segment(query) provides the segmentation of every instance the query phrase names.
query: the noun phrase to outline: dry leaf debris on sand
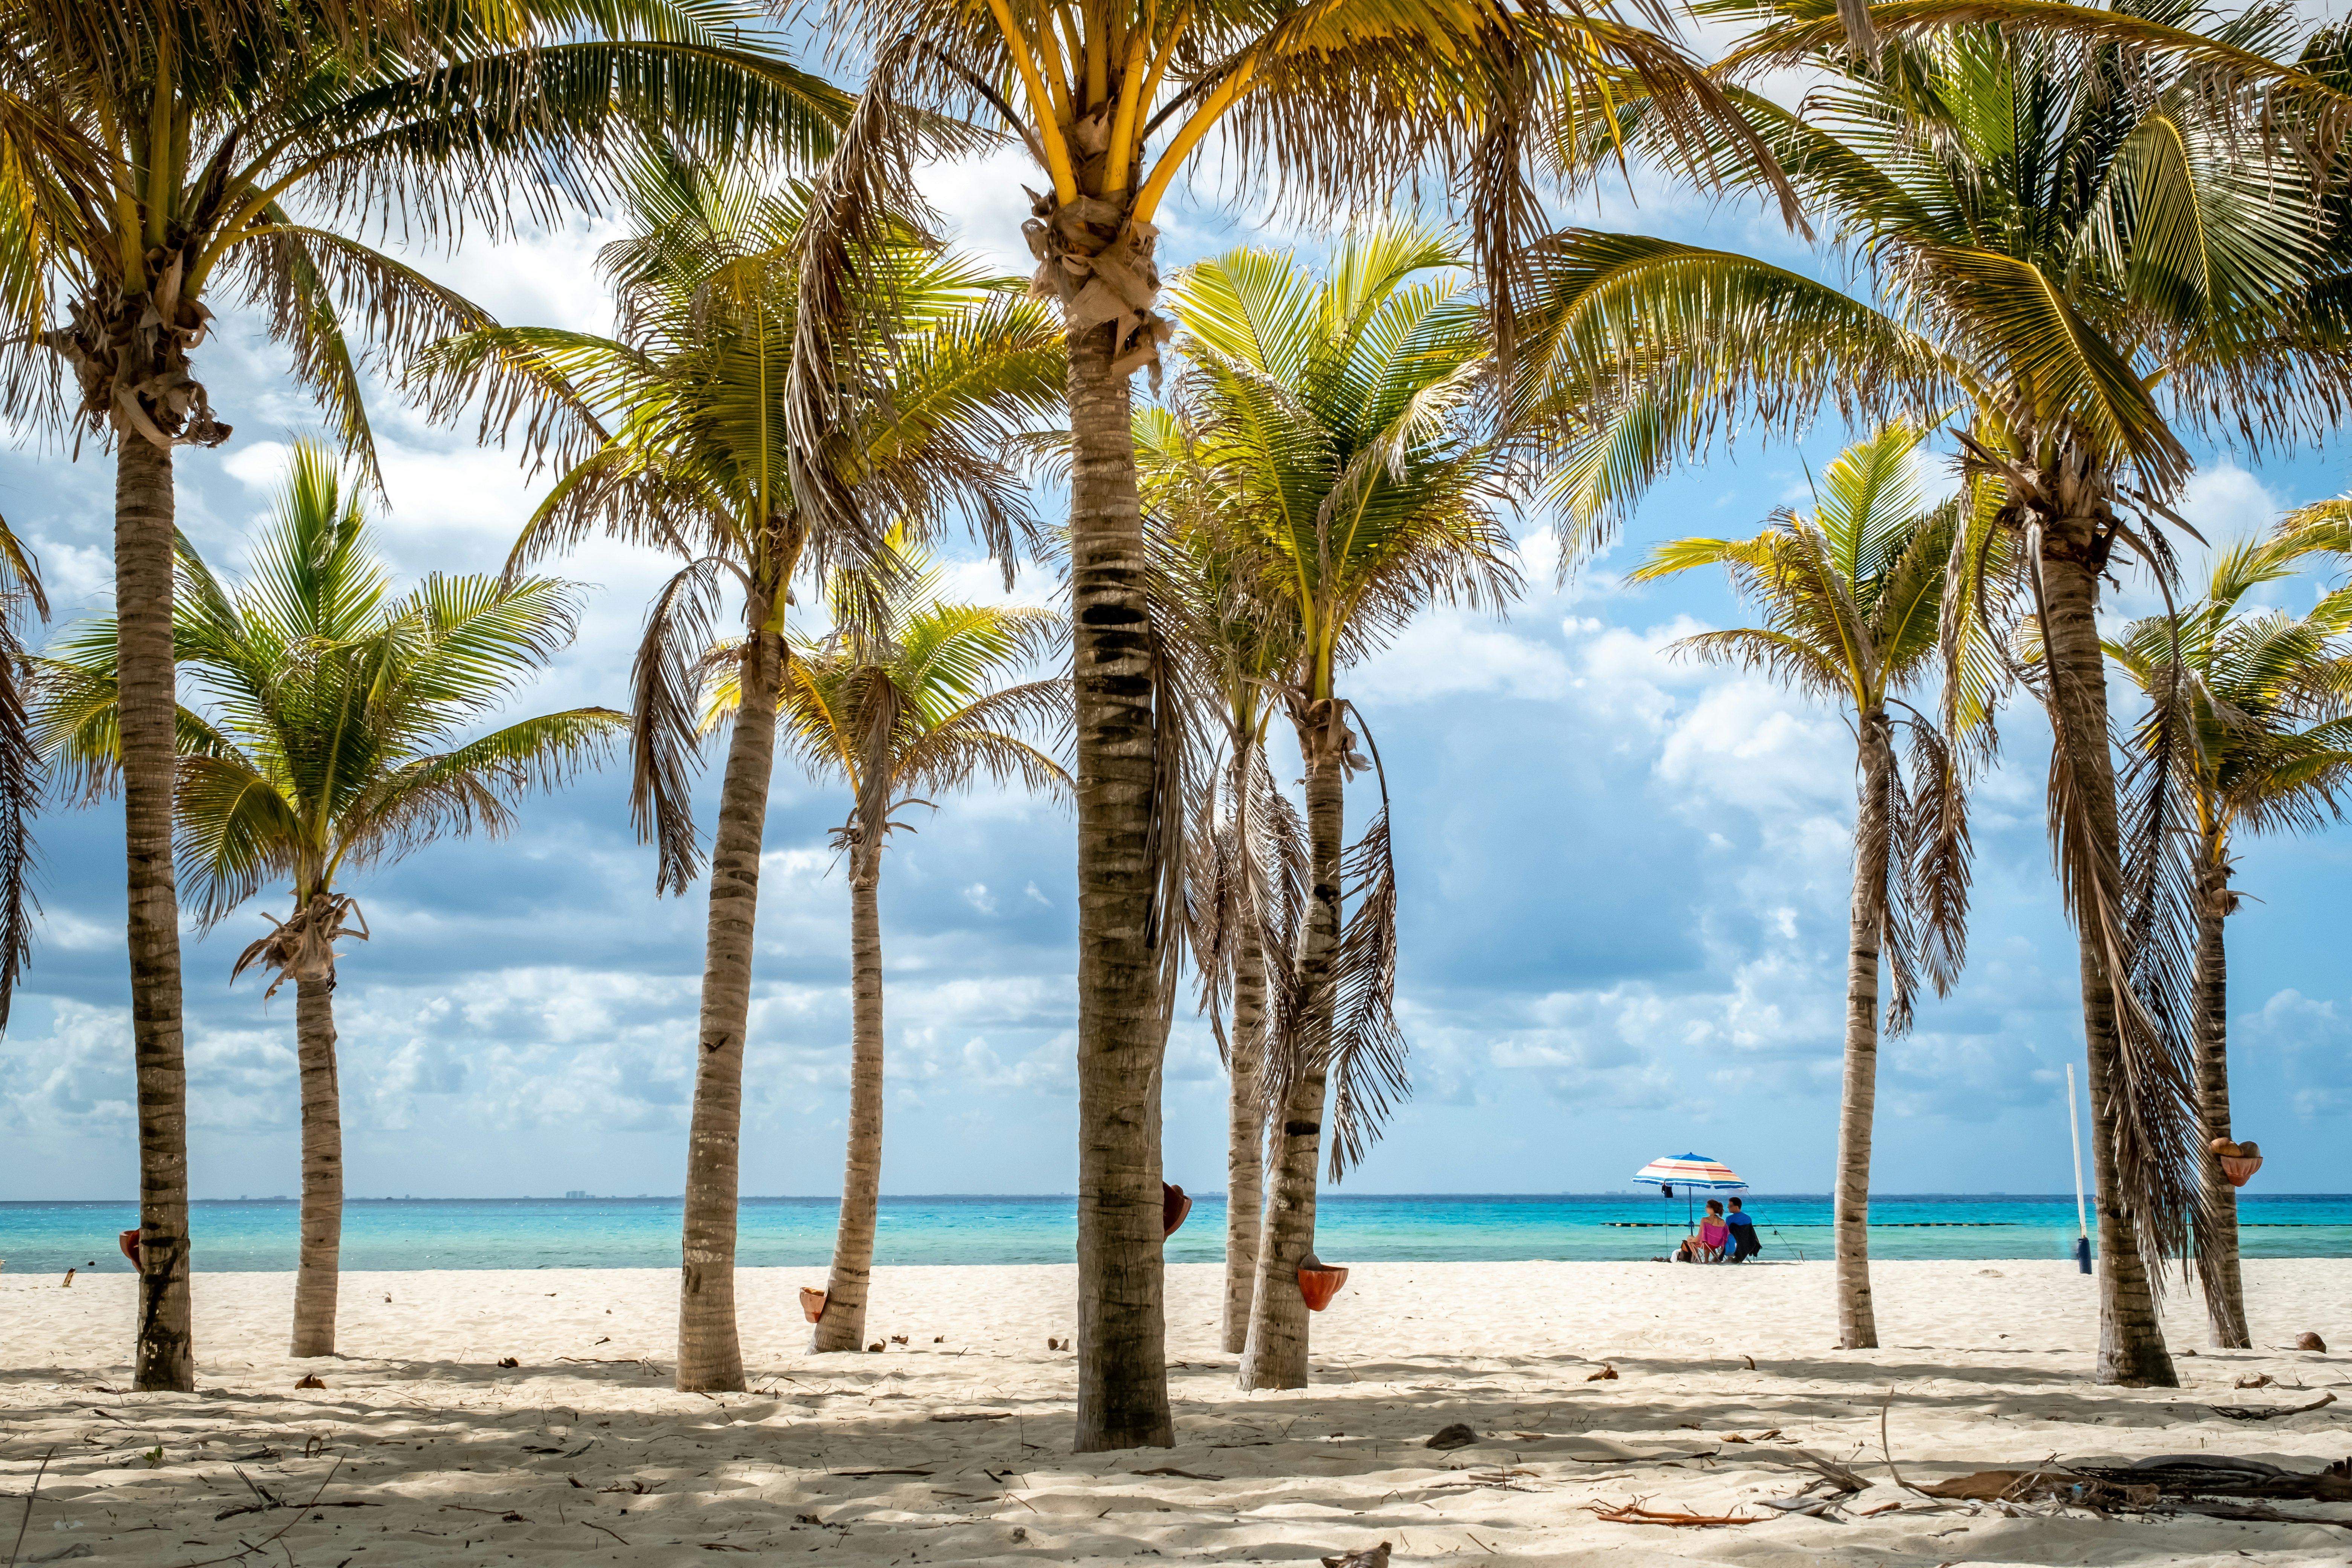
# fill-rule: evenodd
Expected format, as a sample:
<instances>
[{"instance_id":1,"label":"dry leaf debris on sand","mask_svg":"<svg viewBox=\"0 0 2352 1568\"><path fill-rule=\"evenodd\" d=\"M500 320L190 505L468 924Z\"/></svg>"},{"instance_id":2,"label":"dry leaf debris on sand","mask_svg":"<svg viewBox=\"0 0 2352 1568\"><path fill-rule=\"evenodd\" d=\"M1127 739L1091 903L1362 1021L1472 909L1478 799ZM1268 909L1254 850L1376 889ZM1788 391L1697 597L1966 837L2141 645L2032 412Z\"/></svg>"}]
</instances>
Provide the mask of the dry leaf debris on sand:
<instances>
[{"instance_id":1,"label":"dry leaf debris on sand","mask_svg":"<svg viewBox=\"0 0 2352 1568\"><path fill-rule=\"evenodd\" d=\"M19 1560L176 1565L233 1560L319 1568L448 1563L678 1564L736 1550L878 1568L975 1562L1367 1561L1386 1542L1395 1563L1497 1556L1621 1568L1730 1558L1757 1568L1933 1568L1945 1563L2305 1563L2352 1561L2352 1503L2246 1496L2147 1507L2132 1477L1957 1498L1921 1495L1964 1478L2206 1453L2310 1473L2352 1454L2352 1403L2246 1424L2214 1413L2249 1378L2284 1407L2346 1384L2338 1359L2281 1348L2183 1358L2181 1391L2094 1387L2095 1285L2066 1262L2008 1262L1990 1279L1971 1263L1880 1263L1874 1269L1885 1350L1832 1351L1832 1273L1824 1264L1700 1270L1639 1264L1363 1264L1316 1329L1314 1387L1243 1395L1217 1341L1219 1266L1172 1266L1168 1333L1178 1440L1174 1449L1072 1457L1076 1358L1058 1347L1076 1328L1071 1267L879 1268L868 1327L883 1352L811 1356L796 1291L821 1269L748 1269L738 1276L751 1392L707 1396L669 1389L676 1276L659 1269L346 1275L338 1359L286 1359L291 1274L198 1275L198 1393L127 1394L131 1277L0 1278L0 1536L12 1538L46 1454ZM2255 1259L2244 1265L2256 1341L2282 1347L2310 1325L2339 1338L2352 1309L2352 1261ZM2167 1298L2177 1346L2203 1340L2194 1293ZM1458 1448L1426 1446L1447 1426L1468 1431Z\"/></svg>"}]
</instances>

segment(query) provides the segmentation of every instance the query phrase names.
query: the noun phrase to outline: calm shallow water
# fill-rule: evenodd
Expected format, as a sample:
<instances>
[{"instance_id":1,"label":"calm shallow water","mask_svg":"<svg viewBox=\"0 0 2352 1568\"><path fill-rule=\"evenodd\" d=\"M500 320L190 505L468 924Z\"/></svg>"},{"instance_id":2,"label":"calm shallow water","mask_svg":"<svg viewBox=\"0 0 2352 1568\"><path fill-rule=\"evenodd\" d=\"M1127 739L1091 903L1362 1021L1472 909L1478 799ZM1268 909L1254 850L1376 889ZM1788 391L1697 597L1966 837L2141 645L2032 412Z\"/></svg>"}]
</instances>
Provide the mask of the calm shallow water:
<instances>
[{"instance_id":1,"label":"calm shallow water","mask_svg":"<svg viewBox=\"0 0 2352 1568\"><path fill-rule=\"evenodd\" d=\"M1684 1202L1643 1194L1366 1196L1325 1194L1318 1211L1318 1251L1331 1261L1635 1259L1665 1252L1684 1229ZM677 1266L680 1205L678 1199L353 1200L345 1208L341 1266L353 1270ZM876 1247L880 1264L1068 1263L1075 1254L1075 1200L1067 1196L910 1196L882 1199ZM2070 1256L2076 1226L2072 1197L1929 1194L1882 1196L1873 1202L1872 1255L1881 1258L2061 1258ZM135 1204L0 1203L0 1258L12 1274L59 1272L68 1267L128 1271L113 1237L137 1221ZM192 1210L197 1268L210 1271L289 1271L296 1263L298 1206L291 1199L200 1202ZM2352 1195L2241 1195L2242 1246L2247 1257L2352 1257ZM832 1198L750 1198L741 1205L738 1260L746 1267L820 1265L828 1261L838 1204ZM1826 1195L1750 1195L1768 1258L1823 1258L1832 1251ZM1202 1196L1167 1249L1171 1262L1208 1262L1223 1258L1223 1202Z\"/></svg>"}]
</instances>

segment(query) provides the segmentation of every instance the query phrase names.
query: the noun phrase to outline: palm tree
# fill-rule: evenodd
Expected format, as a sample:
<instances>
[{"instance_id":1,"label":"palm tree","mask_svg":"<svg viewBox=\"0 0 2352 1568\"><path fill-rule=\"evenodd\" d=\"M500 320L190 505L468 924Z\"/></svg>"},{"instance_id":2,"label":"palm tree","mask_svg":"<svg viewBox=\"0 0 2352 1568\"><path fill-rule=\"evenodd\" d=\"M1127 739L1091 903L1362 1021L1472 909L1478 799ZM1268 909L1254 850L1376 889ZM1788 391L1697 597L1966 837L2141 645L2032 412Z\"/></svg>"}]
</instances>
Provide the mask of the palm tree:
<instances>
[{"instance_id":1,"label":"palm tree","mask_svg":"<svg viewBox=\"0 0 2352 1568\"><path fill-rule=\"evenodd\" d=\"M603 9L533 0L491 8L383 0L10 0L0 7L0 411L111 444L116 462L115 531L131 970L141 1145L141 1289L134 1387L193 1390L178 909L172 865L173 452L227 439L193 361L223 298L257 307L363 471L374 471L359 374L362 330L391 355L488 319L460 298L353 237L370 218L455 232L470 222L497 232L595 190L601 167L649 124L711 156L754 144L803 159L824 153L849 108L845 96L738 35L760 15L746 4L667 1ZM70 397L53 370L72 369Z\"/></svg>"},{"instance_id":2,"label":"palm tree","mask_svg":"<svg viewBox=\"0 0 2352 1568\"><path fill-rule=\"evenodd\" d=\"M1766 611L1766 625L1701 634L1674 646L1706 661L1765 670L1808 695L1846 705L1857 740L1858 808L1854 834L1843 1079L1834 1215L1840 1348L1870 1350L1878 1344L1868 1264L1868 1206L1883 954L1892 970L1885 1033L1898 1037L1909 1027L1920 973L1945 994L1963 963L1969 856L1962 787L1937 726L1896 694L1921 684L1937 666L1948 557L1960 521L1958 501L1929 506L1919 489L1915 455L1926 431L1896 423L1843 452L1827 471L1811 515L1782 510L1765 531L1748 539L1686 538L1658 546L1627 581L1650 582L1707 564L1726 567L1740 596ZM1910 730L1914 777L1906 788L1895 751L1897 726Z\"/></svg>"},{"instance_id":3,"label":"palm tree","mask_svg":"<svg viewBox=\"0 0 2352 1568\"><path fill-rule=\"evenodd\" d=\"M856 556L861 541L808 505L804 472L886 494L900 515L930 518L953 504L981 521L1002 553L1019 500L1002 453L1018 426L1052 407L1059 389L1059 349L1047 312L968 259L938 249L910 227L846 250L835 281L846 300L821 333L803 331L804 270L829 227L809 222L832 188L761 190L740 173L656 149L634 170L625 187L637 232L606 247L600 264L615 287L621 323L615 338L532 327L480 330L437 345L420 371L427 388L450 405L484 388L493 422L532 408L532 445L552 438L577 454L517 542L509 570L600 531L674 556L681 564L654 597L633 670L634 810L640 835L658 847L657 889L682 894L700 864L688 794L707 676L724 665L736 691L714 840L685 1212L677 1387L717 1392L744 1385L733 1286L743 1051L750 1006L761 847L786 666L785 621L792 583L805 556ZM862 374L843 378L814 441L794 438L783 390L815 352L859 359ZM717 632L728 595L740 604L739 638Z\"/></svg>"},{"instance_id":4,"label":"palm tree","mask_svg":"<svg viewBox=\"0 0 2352 1568\"><path fill-rule=\"evenodd\" d=\"M1343 848L1345 777L1373 765L1360 752L1337 674L1433 602L1501 605L1518 587L1510 536L1495 513L1514 478L1512 451L1480 416L1479 397L1491 367L1485 311L1446 241L1426 229L1395 225L1349 233L1319 279L1287 256L1244 247L1185 270L1174 289L1184 366L1172 397L1194 461L1229 492L1227 513L1257 562L1254 589L1295 617L1299 637L1290 666L1276 682L1304 757L1308 894L1295 948L1276 985L1265 1100L1279 1130L1269 1137L1270 1188L1241 1381L1244 1388L1304 1386L1307 1374L1307 1316L1297 1272L1311 1253L1328 1092L1331 1179L1360 1160L1392 1096L1405 1092L1404 1042L1392 1016L1395 892L1385 803L1353 851ZM1342 907L1351 884L1358 904L1351 918Z\"/></svg>"},{"instance_id":5,"label":"palm tree","mask_svg":"<svg viewBox=\"0 0 2352 1568\"><path fill-rule=\"evenodd\" d=\"M551 787L607 753L626 716L601 707L547 713L468 738L463 732L510 699L521 679L570 642L575 623L570 586L554 580L433 575L407 595L394 598L356 489L324 447L301 442L244 584L225 584L184 542L181 544L173 653L195 699L178 711L177 877L194 893L200 925L214 926L279 875L292 882L289 914L239 955L230 978L257 964L275 974L266 995L294 979L302 1139L300 1238L290 1353L298 1358L334 1354L343 1182L334 1004L339 938L370 934L340 876L395 860L439 838L507 832L521 795ZM102 620L76 630L45 666L37 730L45 751L88 791L110 784L121 773L118 628Z\"/></svg>"},{"instance_id":6,"label":"palm tree","mask_svg":"<svg viewBox=\"0 0 2352 1568\"><path fill-rule=\"evenodd\" d=\"M1796 114L1751 93L1740 99L1801 191L1832 216L1870 279L1887 290L1884 310L1811 277L1706 247L1577 230L1553 237L1549 295L1528 327L1529 405L1554 398L1569 448L1559 485L1573 546L1590 546L1643 483L1738 407L1786 421L1833 398L1849 416L1897 405L1928 418L1959 402L1969 413L1957 435L1978 492L1955 546L1944 730L1958 743L1985 744L2011 668L1977 619L2029 612L2047 636L2049 678L2032 684L2053 728L2051 827L2062 888L2078 935L2100 1210L2101 1382L2173 1386L2143 1252L2178 1253L2203 1221L2182 955L2156 937L2172 926L2138 907L2167 836L2160 812L2119 809L2095 616L2100 578L2118 548L2169 573L2162 526L2190 463L2178 430L2226 426L2253 442L2321 423L2344 375L2319 202L2306 166L2249 151L2210 74L2156 52L2021 21L1913 33L1906 11L1878 7L1879 52L1847 52L1838 21L1790 3L1723 68L1730 73L1801 59L1832 77ZM2252 59L2292 48L2291 31L2269 12L2207 29Z\"/></svg>"},{"instance_id":7,"label":"palm tree","mask_svg":"<svg viewBox=\"0 0 2352 1568\"><path fill-rule=\"evenodd\" d=\"M1264 1092L1268 955L1291 950L1304 898L1304 823L1274 780L1265 752L1267 734L1280 707L1273 688L1297 658L1299 628L1296 611L1259 591L1263 552L1234 515L1235 496L1200 463L1184 429L1168 410L1155 407L1139 414L1137 437L1159 595L1154 620L1195 679L1202 706L1212 709L1223 758L1195 810L1186 861L1191 942L1202 997L1229 1070L1227 1211L1221 1337L1227 1352L1244 1351L1256 1280L1263 1215L1266 1109Z\"/></svg>"},{"instance_id":8,"label":"palm tree","mask_svg":"<svg viewBox=\"0 0 2352 1568\"><path fill-rule=\"evenodd\" d=\"M902 529L894 530L872 571L836 569L827 587L835 627L821 639L795 639L782 693L781 734L809 773L846 784L855 797L851 816L835 837L850 861L853 1032L851 1089L842 1207L824 1310L811 1338L814 1352L862 1350L873 1257L882 1142L884 1065L883 971L878 892L883 850L901 806L935 804L916 795L969 788L980 776L1044 793L1066 794L1070 781L1060 765L1023 733L1066 726L1069 685L1060 678L1000 687L1000 677L1029 663L1062 632L1061 616L1042 609L950 602L939 597L940 574ZM731 676L716 689L712 721L730 718L739 694Z\"/></svg>"},{"instance_id":9,"label":"palm tree","mask_svg":"<svg viewBox=\"0 0 2352 1568\"><path fill-rule=\"evenodd\" d=\"M2234 841L2240 834L2315 828L2342 815L2338 793L2352 778L2352 589L2336 588L2303 616L2239 608L2245 595L2258 585L2292 575L2312 553L2340 547L2333 530L2304 515L2288 519L2272 536L2226 549L2216 557L2203 598L2170 616L2137 620L2105 645L2109 658L2132 679L2150 703L2137 732L2150 762L2173 773L2196 825L2191 861L2196 938L2194 1019L2200 1132L2209 1143L2231 1138L2227 1048L2227 966L2223 923L2241 900L2231 883ZM2206 1199L2215 1221L2201 1237L2198 1264L2212 1342L2219 1348L2250 1347L2239 1269L2235 1193L2210 1152L2202 1160Z\"/></svg>"},{"instance_id":10,"label":"palm tree","mask_svg":"<svg viewBox=\"0 0 2352 1568\"><path fill-rule=\"evenodd\" d=\"M1151 621L1129 378L1156 361L1171 327L1158 312L1157 221L1164 199L1203 148L1218 146L1233 192L1278 191L1317 212L1381 205L1408 174L1429 172L1459 194L1508 349L1513 250L1543 223L1532 181L1586 123L1608 123L1614 102L1635 91L1675 110L1695 165L1705 165L1708 127L1740 143L1738 114L1672 35L1676 10L1663 0L1559 7L1530 0L1365 5L1359 0L1279 0L1265 6L1131 0L855 0L844 16L865 37L910 39L909 69L958 108L993 116L1020 138L1045 177L1024 230L1038 264L1035 287L1062 304L1067 334L1079 885L1079 1365L1076 1449L1082 1452L1171 1444L1163 1309L1160 1084L1179 921L1168 907L1185 835L1178 793L1154 783L1173 724Z\"/></svg>"}]
</instances>

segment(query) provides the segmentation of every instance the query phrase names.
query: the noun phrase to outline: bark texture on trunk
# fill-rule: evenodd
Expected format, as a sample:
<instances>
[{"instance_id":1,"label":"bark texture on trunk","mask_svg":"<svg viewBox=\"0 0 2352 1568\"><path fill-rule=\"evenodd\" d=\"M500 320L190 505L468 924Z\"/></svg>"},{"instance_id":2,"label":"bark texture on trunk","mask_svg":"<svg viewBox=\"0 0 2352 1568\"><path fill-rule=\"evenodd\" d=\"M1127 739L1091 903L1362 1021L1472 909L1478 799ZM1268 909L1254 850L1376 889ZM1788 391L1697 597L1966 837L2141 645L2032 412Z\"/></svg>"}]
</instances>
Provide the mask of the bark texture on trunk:
<instances>
[{"instance_id":1,"label":"bark texture on trunk","mask_svg":"<svg viewBox=\"0 0 2352 1568\"><path fill-rule=\"evenodd\" d=\"M1338 755L1309 742L1302 747L1307 755L1306 802L1312 882L1289 994L1298 998L1297 1036L1312 1055L1311 1069L1297 1072L1279 1109L1280 1124L1269 1129L1270 1171L1257 1281L1238 1382L1244 1390L1304 1387L1308 1383L1310 1316L1297 1279L1299 1262L1313 1250L1327 1077L1325 1056L1336 1009L1334 965L1342 928L1344 766Z\"/></svg>"},{"instance_id":2,"label":"bark texture on trunk","mask_svg":"<svg viewBox=\"0 0 2352 1568\"><path fill-rule=\"evenodd\" d=\"M2200 1129L2205 1146L2199 1154L2212 1226L2197 1264L2208 1310L2211 1343L2218 1348L2252 1348L2241 1279L2236 1193L2210 1148L2212 1139L2231 1137L2227 1052L2227 969L2224 921L2233 901L2227 856L2208 846L2200 865L2195 1018Z\"/></svg>"},{"instance_id":3,"label":"bark texture on trunk","mask_svg":"<svg viewBox=\"0 0 2352 1568\"><path fill-rule=\"evenodd\" d=\"M863 1350L873 1258L883 1134L885 1052L882 954L878 909L880 845L854 848L852 876L853 1044L845 1174L836 1240L829 1275L825 1308L812 1334L811 1349L819 1352Z\"/></svg>"},{"instance_id":4,"label":"bark texture on trunk","mask_svg":"<svg viewBox=\"0 0 2352 1568\"><path fill-rule=\"evenodd\" d=\"M775 632L758 632L747 641L739 708L729 748L711 861L705 973L701 997L696 1085L688 1154L676 1388L683 1392L740 1391L744 1385L734 1290L742 1069L753 959L761 847L772 771L782 643Z\"/></svg>"},{"instance_id":5,"label":"bark texture on trunk","mask_svg":"<svg viewBox=\"0 0 2352 1568\"><path fill-rule=\"evenodd\" d=\"M1890 868L1888 800L1895 766L1891 725L1883 707L1863 716L1860 724L1860 783L1851 906L1846 1030L1833 1224L1839 1344L1842 1349L1874 1349L1878 1344L1868 1258L1869 1203L1883 942Z\"/></svg>"},{"instance_id":6,"label":"bark texture on trunk","mask_svg":"<svg viewBox=\"0 0 2352 1568\"><path fill-rule=\"evenodd\" d=\"M1078 934L1078 1373L1075 1451L1085 1453L1174 1443L1166 1379L1160 1083L1164 1044L1156 949L1148 939L1155 880L1149 835L1154 809L1155 739L1144 549L1137 488L1129 379L1111 371L1111 329L1096 326L1067 336L1068 399L1073 445L1071 550L1076 711Z\"/></svg>"},{"instance_id":7,"label":"bark texture on trunk","mask_svg":"<svg viewBox=\"0 0 2352 1568\"><path fill-rule=\"evenodd\" d=\"M194 1375L190 1290L185 1076L182 1013L182 973L172 840L175 762L175 674L173 644L174 504L172 454L133 431L119 429L115 531L120 740L126 831L128 937L140 1149L141 1258L133 1388L142 1391L193 1391Z\"/></svg>"},{"instance_id":8,"label":"bark texture on trunk","mask_svg":"<svg viewBox=\"0 0 2352 1568\"><path fill-rule=\"evenodd\" d=\"M2116 1141L2121 1066L2114 982L2095 931L2078 931L2081 992L2085 1028L2099 1246L2100 1346L2094 1380L2102 1384L2178 1387L2178 1378L2157 1318L2154 1296L2131 1218L2120 1203ZM2068 518L2053 523L2044 532L2041 564L2048 619L2045 635L2049 676L2069 761L2088 816L2089 849L2120 876L2121 844L2109 735L2104 658L2095 621L2098 563L2091 558L2095 528L2089 518Z\"/></svg>"},{"instance_id":9,"label":"bark texture on trunk","mask_svg":"<svg viewBox=\"0 0 2352 1568\"><path fill-rule=\"evenodd\" d=\"M332 1005L332 980L297 981L297 1026L300 1089L301 1148L300 1237L290 1354L296 1358L335 1354L343 1180L336 1036Z\"/></svg>"},{"instance_id":10,"label":"bark texture on trunk","mask_svg":"<svg viewBox=\"0 0 2352 1568\"><path fill-rule=\"evenodd\" d=\"M1244 911L1234 948L1229 1105L1229 1138L1224 1286L1222 1331L1224 1351L1236 1354L1245 1350L1257 1270L1265 1186L1265 1119L1263 1079L1265 972L1255 907Z\"/></svg>"}]
</instances>

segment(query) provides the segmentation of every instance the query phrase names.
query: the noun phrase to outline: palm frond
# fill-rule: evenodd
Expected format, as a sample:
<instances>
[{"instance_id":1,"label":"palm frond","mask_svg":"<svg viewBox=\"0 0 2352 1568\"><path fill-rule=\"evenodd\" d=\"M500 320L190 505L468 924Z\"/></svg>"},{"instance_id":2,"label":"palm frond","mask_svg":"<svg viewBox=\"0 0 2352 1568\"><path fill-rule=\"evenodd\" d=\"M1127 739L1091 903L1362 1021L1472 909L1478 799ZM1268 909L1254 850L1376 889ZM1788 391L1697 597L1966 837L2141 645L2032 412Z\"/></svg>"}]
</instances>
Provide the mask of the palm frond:
<instances>
[{"instance_id":1,"label":"palm frond","mask_svg":"<svg viewBox=\"0 0 2352 1568\"><path fill-rule=\"evenodd\" d=\"M723 562L707 558L689 563L666 582L651 605L631 669L632 818L640 842L656 846L656 891L682 895L700 870L701 852L691 813L690 774L699 767L701 727L696 709L708 650L715 641L719 591L732 574Z\"/></svg>"}]
</instances>

